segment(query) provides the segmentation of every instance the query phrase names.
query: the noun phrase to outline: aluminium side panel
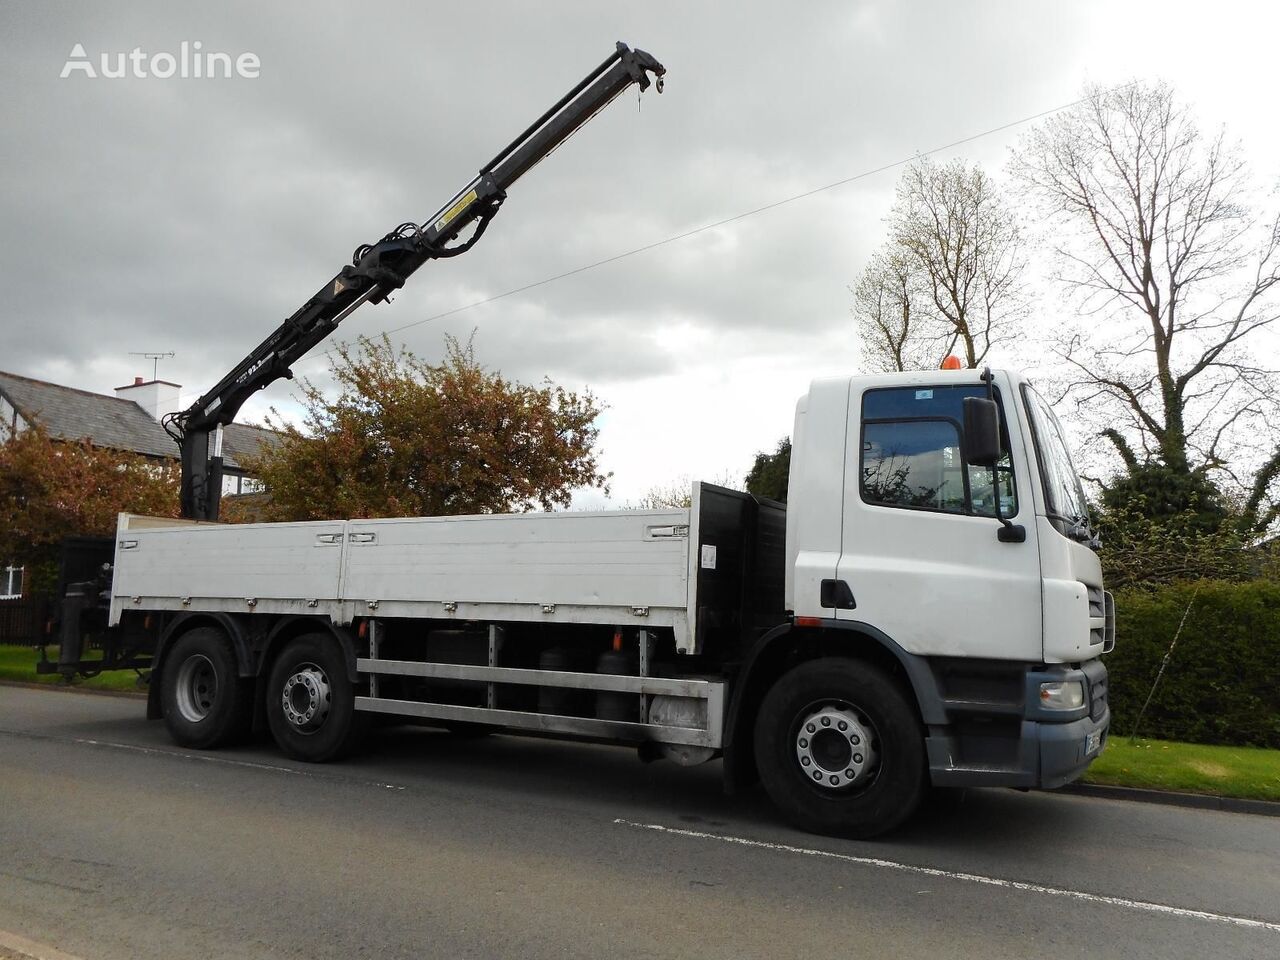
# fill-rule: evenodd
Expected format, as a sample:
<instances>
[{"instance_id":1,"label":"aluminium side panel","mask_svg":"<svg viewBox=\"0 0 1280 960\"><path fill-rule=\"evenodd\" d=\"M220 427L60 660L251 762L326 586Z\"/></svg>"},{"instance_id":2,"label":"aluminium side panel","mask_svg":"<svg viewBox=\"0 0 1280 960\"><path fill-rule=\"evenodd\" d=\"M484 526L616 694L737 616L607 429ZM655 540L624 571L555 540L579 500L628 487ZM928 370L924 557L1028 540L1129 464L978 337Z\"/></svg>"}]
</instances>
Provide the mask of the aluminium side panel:
<instances>
[{"instance_id":1,"label":"aluminium side panel","mask_svg":"<svg viewBox=\"0 0 1280 960\"><path fill-rule=\"evenodd\" d=\"M350 521L342 599L352 601L357 611L374 603L380 615L615 623L635 621L674 626L685 619L689 510L540 513Z\"/></svg>"},{"instance_id":2,"label":"aluminium side panel","mask_svg":"<svg viewBox=\"0 0 1280 960\"><path fill-rule=\"evenodd\" d=\"M336 602L339 596L339 576L346 523L342 521L243 525L187 524L158 525L146 523L145 518L122 517L117 537L111 618L116 623L122 609L176 609L277 612L314 600Z\"/></svg>"},{"instance_id":3,"label":"aluminium side panel","mask_svg":"<svg viewBox=\"0 0 1280 960\"><path fill-rule=\"evenodd\" d=\"M687 645L689 510L665 510L522 514L237 525L152 522L147 518L121 517L113 591L112 622L126 609L328 614L340 623L376 609L378 616L619 624L673 628L679 646Z\"/></svg>"}]
</instances>

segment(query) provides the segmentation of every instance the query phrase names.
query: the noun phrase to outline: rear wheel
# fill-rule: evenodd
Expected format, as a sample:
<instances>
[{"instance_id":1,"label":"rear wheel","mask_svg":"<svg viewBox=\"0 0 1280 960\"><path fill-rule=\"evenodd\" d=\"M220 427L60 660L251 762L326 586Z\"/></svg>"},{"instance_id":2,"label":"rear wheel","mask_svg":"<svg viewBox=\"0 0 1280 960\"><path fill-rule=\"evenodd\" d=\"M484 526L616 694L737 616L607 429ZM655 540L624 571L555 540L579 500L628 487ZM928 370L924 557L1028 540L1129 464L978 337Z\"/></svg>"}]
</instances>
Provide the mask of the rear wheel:
<instances>
[{"instance_id":1,"label":"rear wheel","mask_svg":"<svg viewBox=\"0 0 1280 960\"><path fill-rule=\"evenodd\" d=\"M165 657L161 679L162 708L167 727L173 739L182 746L204 749L219 747L244 738L248 734L252 719L252 682L239 676L238 665L230 640L222 631L212 627L199 627L188 632L175 641Z\"/></svg>"},{"instance_id":2,"label":"rear wheel","mask_svg":"<svg viewBox=\"0 0 1280 960\"><path fill-rule=\"evenodd\" d=\"M882 670L868 664L841 658L825 658L801 664L784 675L767 693L756 721L755 742L757 765L768 794L786 817L798 827L811 832L860 838L877 836L903 823L917 807L926 787L925 751L918 718L904 693Z\"/></svg>"},{"instance_id":3,"label":"rear wheel","mask_svg":"<svg viewBox=\"0 0 1280 960\"><path fill-rule=\"evenodd\" d=\"M279 746L289 757L308 762L325 762L347 755L357 744L365 729L364 718L354 710L355 689L348 676L346 660L335 641L325 634L308 634L291 641L275 660L270 673L266 696L266 710L271 733Z\"/></svg>"}]
</instances>

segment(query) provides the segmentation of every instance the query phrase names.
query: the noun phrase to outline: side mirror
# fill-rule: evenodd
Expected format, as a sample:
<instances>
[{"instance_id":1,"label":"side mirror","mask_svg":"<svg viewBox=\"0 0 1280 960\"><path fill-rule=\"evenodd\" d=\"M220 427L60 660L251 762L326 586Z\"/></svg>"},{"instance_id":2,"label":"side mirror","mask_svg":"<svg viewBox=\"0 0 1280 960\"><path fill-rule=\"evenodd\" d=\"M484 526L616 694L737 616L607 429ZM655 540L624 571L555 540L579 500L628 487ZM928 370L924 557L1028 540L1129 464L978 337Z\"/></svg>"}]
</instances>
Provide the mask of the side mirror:
<instances>
[{"instance_id":1,"label":"side mirror","mask_svg":"<svg viewBox=\"0 0 1280 960\"><path fill-rule=\"evenodd\" d=\"M977 397L965 397L963 401L963 452L965 461L974 466L992 467L998 462L1000 455L998 406L994 400Z\"/></svg>"}]
</instances>

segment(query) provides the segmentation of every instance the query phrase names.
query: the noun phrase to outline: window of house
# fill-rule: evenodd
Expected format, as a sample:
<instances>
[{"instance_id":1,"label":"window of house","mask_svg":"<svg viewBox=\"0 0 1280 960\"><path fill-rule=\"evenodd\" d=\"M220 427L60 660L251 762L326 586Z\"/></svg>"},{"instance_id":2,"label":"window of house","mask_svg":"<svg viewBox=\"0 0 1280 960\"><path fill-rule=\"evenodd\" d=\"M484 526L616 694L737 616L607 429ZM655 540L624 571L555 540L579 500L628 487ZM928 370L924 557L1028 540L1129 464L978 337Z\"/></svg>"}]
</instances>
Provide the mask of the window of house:
<instances>
[{"instance_id":1,"label":"window of house","mask_svg":"<svg viewBox=\"0 0 1280 960\"><path fill-rule=\"evenodd\" d=\"M0 569L0 599L16 599L21 598L22 594L24 567L8 566Z\"/></svg>"},{"instance_id":2,"label":"window of house","mask_svg":"<svg viewBox=\"0 0 1280 960\"><path fill-rule=\"evenodd\" d=\"M986 397L985 386L954 386L897 388L868 391L863 397L860 475L862 499L871 504L971 515L994 516L997 489L1003 517L1017 514L1017 501L1007 433L1002 420L1001 441L1004 454L994 469L964 463L961 442L964 397Z\"/></svg>"}]
</instances>

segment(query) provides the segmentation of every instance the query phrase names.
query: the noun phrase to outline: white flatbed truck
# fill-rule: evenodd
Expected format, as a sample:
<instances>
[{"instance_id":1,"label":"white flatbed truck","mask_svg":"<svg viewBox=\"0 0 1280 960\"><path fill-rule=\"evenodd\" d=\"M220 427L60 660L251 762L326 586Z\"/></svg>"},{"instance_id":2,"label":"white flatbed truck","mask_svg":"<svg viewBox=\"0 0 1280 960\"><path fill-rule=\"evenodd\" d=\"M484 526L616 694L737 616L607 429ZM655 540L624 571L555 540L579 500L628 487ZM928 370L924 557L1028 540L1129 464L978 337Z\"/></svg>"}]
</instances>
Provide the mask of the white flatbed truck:
<instances>
[{"instance_id":1,"label":"white flatbed truck","mask_svg":"<svg viewBox=\"0 0 1280 960\"><path fill-rule=\"evenodd\" d=\"M178 743L211 749L266 726L287 755L307 761L336 760L366 736L362 720L376 714L461 728L558 735L637 745L643 756L693 764L721 756L731 785L760 778L782 813L805 829L856 836L880 834L910 816L928 785L1052 788L1076 778L1104 746L1109 720L1104 654L1114 643L1114 615L1083 514L1083 500L1057 420L1029 383L1012 372L934 371L816 381L796 409L788 506L706 484L694 485L692 508L229 525L122 515L115 543L105 633L151 668L150 715L164 718ZM993 433L999 411L999 452L977 450Z\"/></svg>"},{"instance_id":2,"label":"white flatbed truck","mask_svg":"<svg viewBox=\"0 0 1280 960\"><path fill-rule=\"evenodd\" d=\"M643 757L692 764L723 757L726 783L736 787L760 778L781 812L804 829L855 836L882 834L910 816L928 785L1052 788L1076 778L1102 749L1110 722L1103 655L1114 644L1114 623L1078 479L1053 411L1017 373L953 370L817 380L796 407L788 506L705 484L695 485L690 509L222 525L217 523L221 487L220 432L251 394L276 380L361 304L382 302L425 262L461 254L478 240L517 180L630 85L660 87L665 68L649 55L618 43L617 50L487 165L427 222L402 224L375 243L357 247L354 259L191 407L166 421L182 453L181 520L122 516L113 542L80 542L64 556L57 663L42 658L39 671L68 675L133 668L149 675L148 717L163 718L178 744L209 750L267 728L285 754L306 761L335 760L356 746L374 715L474 731L496 729L635 744Z\"/></svg>"}]
</instances>

